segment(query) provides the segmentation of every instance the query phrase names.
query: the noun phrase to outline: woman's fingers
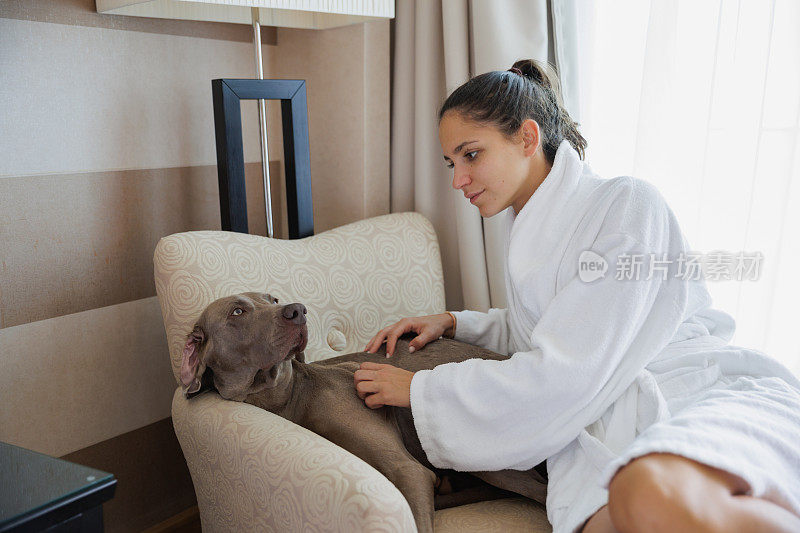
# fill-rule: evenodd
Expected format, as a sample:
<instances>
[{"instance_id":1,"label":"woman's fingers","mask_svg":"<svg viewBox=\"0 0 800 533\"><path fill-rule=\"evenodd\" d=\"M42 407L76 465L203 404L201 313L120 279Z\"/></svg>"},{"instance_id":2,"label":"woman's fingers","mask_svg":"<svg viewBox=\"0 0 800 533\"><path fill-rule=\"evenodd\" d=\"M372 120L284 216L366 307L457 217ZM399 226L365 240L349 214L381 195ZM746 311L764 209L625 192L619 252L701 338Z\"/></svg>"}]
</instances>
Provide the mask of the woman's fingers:
<instances>
[{"instance_id":1,"label":"woman's fingers","mask_svg":"<svg viewBox=\"0 0 800 533\"><path fill-rule=\"evenodd\" d=\"M384 328L375 335L368 343L364 351L371 353L375 353L384 341L388 328Z\"/></svg>"},{"instance_id":2,"label":"woman's fingers","mask_svg":"<svg viewBox=\"0 0 800 533\"><path fill-rule=\"evenodd\" d=\"M359 384L366 383L374 383L379 374L376 372L384 366L390 366L374 363L369 361L365 361L360 365L359 369L354 372L354 382L358 391L360 391ZM372 390L368 392L376 392Z\"/></svg>"},{"instance_id":3,"label":"woman's fingers","mask_svg":"<svg viewBox=\"0 0 800 533\"><path fill-rule=\"evenodd\" d=\"M365 351L372 352L377 349L377 345L378 347L382 341L382 336L383 330L382 330L372 338L367 345Z\"/></svg>"},{"instance_id":4,"label":"woman's fingers","mask_svg":"<svg viewBox=\"0 0 800 533\"><path fill-rule=\"evenodd\" d=\"M415 332L419 334L410 343L410 352L421 349L429 342L437 338L431 331L431 327L426 327L427 324L419 318L413 319L405 318L390 326L385 328L378 332L367 344L364 351L370 353L375 353L385 341L386 345L386 358L390 357L394 355L395 350L399 337L408 332Z\"/></svg>"},{"instance_id":5,"label":"woman's fingers","mask_svg":"<svg viewBox=\"0 0 800 533\"><path fill-rule=\"evenodd\" d=\"M386 342L387 344L386 351L386 357L388 358L393 355L397 340L402 333L402 331L394 330L388 334Z\"/></svg>"},{"instance_id":6,"label":"woman's fingers","mask_svg":"<svg viewBox=\"0 0 800 533\"><path fill-rule=\"evenodd\" d=\"M399 337L406 333L419 329L416 325L406 321L402 326L399 326L392 330L387 338L387 343L386 358L391 357L394 353L395 348Z\"/></svg>"},{"instance_id":7,"label":"woman's fingers","mask_svg":"<svg viewBox=\"0 0 800 533\"><path fill-rule=\"evenodd\" d=\"M426 344L434 339L434 335L428 330L423 330L422 332L409 342L409 352L413 352L417 350L422 349Z\"/></svg>"},{"instance_id":8,"label":"woman's fingers","mask_svg":"<svg viewBox=\"0 0 800 533\"><path fill-rule=\"evenodd\" d=\"M366 352L371 352L371 347L373 343L374 343L377 336L374 337L368 341L363 351Z\"/></svg>"},{"instance_id":9,"label":"woman's fingers","mask_svg":"<svg viewBox=\"0 0 800 533\"><path fill-rule=\"evenodd\" d=\"M375 371L380 370L386 368L393 368L393 366L388 364L380 363L376 363L369 361L365 361L360 364L359 370L355 371L357 375L360 371L364 379L374 379L375 375ZM362 371L372 371L372 373L366 373Z\"/></svg>"},{"instance_id":10,"label":"woman's fingers","mask_svg":"<svg viewBox=\"0 0 800 533\"><path fill-rule=\"evenodd\" d=\"M360 379L356 376L355 382L355 386L358 396L363 400L370 394L378 392L380 387L376 382L371 379Z\"/></svg>"},{"instance_id":11,"label":"woman's fingers","mask_svg":"<svg viewBox=\"0 0 800 533\"><path fill-rule=\"evenodd\" d=\"M359 397L363 400L369 395L378 392L381 386L375 381L374 381L377 376L376 370L366 369L361 368L354 373L354 381L356 390Z\"/></svg>"},{"instance_id":12,"label":"woman's fingers","mask_svg":"<svg viewBox=\"0 0 800 533\"><path fill-rule=\"evenodd\" d=\"M368 362L363 362L354 374L354 380L357 393L369 408L376 408L386 405L393 405L401 407L410 407L410 385L414 373L391 365Z\"/></svg>"},{"instance_id":13,"label":"woman's fingers","mask_svg":"<svg viewBox=\"0 0 800 533\"><path fill-rule=\"evenodd\" d=\"M368 408L374 409L382 407L385 405L382 395L379 393L369 394L364 400Z\"/></svg>"}]
</instances>

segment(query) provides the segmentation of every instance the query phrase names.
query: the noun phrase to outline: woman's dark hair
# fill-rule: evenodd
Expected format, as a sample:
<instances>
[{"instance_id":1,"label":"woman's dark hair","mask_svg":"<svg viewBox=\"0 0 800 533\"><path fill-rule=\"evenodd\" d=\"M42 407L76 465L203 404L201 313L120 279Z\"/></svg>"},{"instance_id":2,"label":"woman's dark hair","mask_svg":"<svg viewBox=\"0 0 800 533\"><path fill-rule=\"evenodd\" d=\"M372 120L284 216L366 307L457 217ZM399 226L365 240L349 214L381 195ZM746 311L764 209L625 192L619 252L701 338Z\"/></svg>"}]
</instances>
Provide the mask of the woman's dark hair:
<instances>
[{"instance_id":1,"label":"woman's dark hair","mask_svg":"<svg viewBox=\"0 0 800 533\"><path fill-rule=\"evenodd\" d=\"M557 148L563 139L567 139L583 160L587 143L577 128L578 124L571 119L562 102L557 77L550 66L530 59L516 61L512 68L519 71L492 71L473 77L450 94L439 111L439 122L450 109L456 111L465 118L477 123L495 126L509 139L514 139L524 121L530 118L539 124L544 154L549 163L553 164Z\"/></svg>"}]
</instances>

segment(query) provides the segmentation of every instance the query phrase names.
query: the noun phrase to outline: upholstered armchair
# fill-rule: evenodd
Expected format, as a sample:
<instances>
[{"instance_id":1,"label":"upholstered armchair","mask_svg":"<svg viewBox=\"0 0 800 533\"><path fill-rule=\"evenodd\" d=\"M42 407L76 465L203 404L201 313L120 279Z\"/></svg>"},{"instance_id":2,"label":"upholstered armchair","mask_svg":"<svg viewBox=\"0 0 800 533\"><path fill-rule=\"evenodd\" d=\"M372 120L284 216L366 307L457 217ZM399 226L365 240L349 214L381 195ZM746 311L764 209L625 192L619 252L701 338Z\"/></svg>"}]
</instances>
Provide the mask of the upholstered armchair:
<instances>
[{"instance_id":1,"label":"upholstered armchair","mask_svg":"<svg viewBox=\"0 0 800 533\"><path fill-rule=\"evenodd\" d=\"M307 362L362 350L368 340L382 327L403 317L444 312L445 308L442 269L437 238L429 221L417 213L400 213L360 221L300 240L281 240L231 232L199 231L171 235L160 240L154 254L155 282L168 340L172 369L178 385L182 345L204 307L217 298L244 291L266 290L284 302L300 302L306 305L309 337L305 355ZM252 405L224 400L214 390L187 400L177 386L172 403L172 421L194 483L203 531L416 531L410 508L397 488L380 473L354 455L302 427ZM436 531L550 531L542 505L521 497L472 504L436 511Z\"/></svg>"}]
</instances>

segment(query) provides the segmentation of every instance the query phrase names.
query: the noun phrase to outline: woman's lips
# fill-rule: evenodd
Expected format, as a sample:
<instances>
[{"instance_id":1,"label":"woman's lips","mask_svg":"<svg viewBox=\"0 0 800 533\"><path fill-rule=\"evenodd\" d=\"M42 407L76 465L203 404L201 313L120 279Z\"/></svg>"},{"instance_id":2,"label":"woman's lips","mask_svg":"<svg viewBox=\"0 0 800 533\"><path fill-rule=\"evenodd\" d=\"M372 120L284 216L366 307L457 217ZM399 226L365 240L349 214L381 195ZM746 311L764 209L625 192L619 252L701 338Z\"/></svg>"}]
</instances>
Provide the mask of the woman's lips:
<instances>
[{"instance_id":1,"label":"woman's lips","mask_svg":"<svg viewBox=\"0 0 800 533\"><path fill-rule=\"evenodd\" d=\"M485 191L481 191L481 192L472 197L470 200L471 203L474 204L476 199Z\"/></svg>"}]
</instances>

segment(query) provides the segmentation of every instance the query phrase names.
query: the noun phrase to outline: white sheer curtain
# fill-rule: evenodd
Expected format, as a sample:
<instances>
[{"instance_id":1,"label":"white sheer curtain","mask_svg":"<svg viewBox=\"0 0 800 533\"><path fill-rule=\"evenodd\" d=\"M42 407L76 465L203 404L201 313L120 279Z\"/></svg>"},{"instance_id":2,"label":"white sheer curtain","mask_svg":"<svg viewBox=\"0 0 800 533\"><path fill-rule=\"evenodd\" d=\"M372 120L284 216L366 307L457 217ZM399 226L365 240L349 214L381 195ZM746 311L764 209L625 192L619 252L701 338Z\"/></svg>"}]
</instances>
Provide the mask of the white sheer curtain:
<instances>
[{"instance_id":1,"label":"white sheer curtain","mask_svg":"<svg viewBox=\"0 0 800 533\"><path fill-rule=\"evenodd\" d=\"M800 139L798 128L800 113L800 5L796 0L710 1L684 0L619 0L595 6L589 0L576 0L578 63L579 79L570 80L579 87L579 115L588 144L587 162L603 176L630 175L652 182L662 193L677 216L692 249L707 256L714 251L762 253L758 280L706 280L716 307L729 312L737 320L737 332L731 343L758 349L778 359L800 375L800 343L795 335L800 299Z\"/></svg>"}]
</instances>

